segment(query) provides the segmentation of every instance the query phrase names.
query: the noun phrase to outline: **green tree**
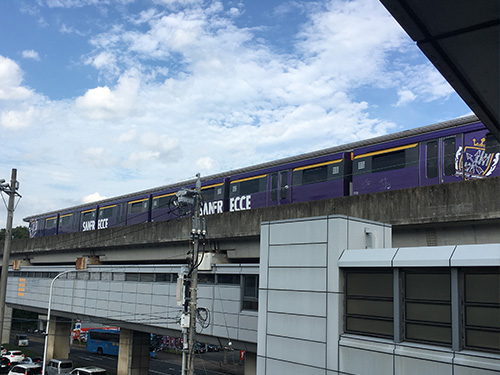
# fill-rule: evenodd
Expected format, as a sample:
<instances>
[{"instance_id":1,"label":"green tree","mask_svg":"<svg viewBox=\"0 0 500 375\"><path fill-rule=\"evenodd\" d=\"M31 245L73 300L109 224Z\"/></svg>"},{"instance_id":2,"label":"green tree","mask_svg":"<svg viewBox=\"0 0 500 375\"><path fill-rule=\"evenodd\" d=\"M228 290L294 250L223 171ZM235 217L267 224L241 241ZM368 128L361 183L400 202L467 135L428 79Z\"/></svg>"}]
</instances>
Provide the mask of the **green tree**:
<instances>
[{"instance_id":1,"label":"green tree","mask_svg":"<svg viewBox=\"0 0 500 375\"><path fill-rule=\"evenodd\" d=\"M12 233L13 239L29 238L29 232L28 227L22 226L18 226L12 229ZM1 229L0 230L0 241L4 241L5 240L5 236L6 230L5 228Z\"/></svg>"}]
</instances>

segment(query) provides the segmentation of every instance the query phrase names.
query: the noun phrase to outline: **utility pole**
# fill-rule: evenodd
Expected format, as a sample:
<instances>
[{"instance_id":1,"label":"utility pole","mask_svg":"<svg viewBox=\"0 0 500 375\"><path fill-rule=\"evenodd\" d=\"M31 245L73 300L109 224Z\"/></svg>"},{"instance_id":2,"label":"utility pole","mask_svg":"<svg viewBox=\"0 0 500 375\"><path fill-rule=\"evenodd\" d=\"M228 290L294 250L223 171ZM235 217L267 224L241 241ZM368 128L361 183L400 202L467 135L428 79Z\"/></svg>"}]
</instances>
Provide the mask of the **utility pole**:
<instances>
[{"instance_id":1,"label":"utility pole","mask_svg":"<svg viewBox=\"0 0 500 375\"><path fill-rule=\"evenodd\" d=\"M198 173L195 190L182 190L177 193L179 205L186 204L191 204L193 208L192 213L192 227L190 237L190 249L187 260L188 266L187 274L182 275L182 280L184 288L184 310L181 319L181 326L183 330L183 342L182 375L194 375L194 369L196 334L197 302L197 286L200 239L206 236L205 225L200 223L201 187L201 181L200 176ZM201 218L204 222L204 218Z\"/></svg>"},{"instance_id":2,"label":"utility pole","mask_svg":"<svg viewBox=\"0 0 500 375\"><path fill-rule=\"evenodd\" d=\"M5 324L4 320L5 316L7 279L9 263L10 261L10 251L12 235L12 227L14 208L15 195L21 196L16 191L19 187L17 179L17 169L12 169L11 181L10 185L5 182L5 180L0 180L0 194L3 190L9 197L7 211L8 211L4 246L4 250L2 262L2 269L0 279L0 334L0 343L3 343L3 332Z\"/></svg>"}]
</instances>

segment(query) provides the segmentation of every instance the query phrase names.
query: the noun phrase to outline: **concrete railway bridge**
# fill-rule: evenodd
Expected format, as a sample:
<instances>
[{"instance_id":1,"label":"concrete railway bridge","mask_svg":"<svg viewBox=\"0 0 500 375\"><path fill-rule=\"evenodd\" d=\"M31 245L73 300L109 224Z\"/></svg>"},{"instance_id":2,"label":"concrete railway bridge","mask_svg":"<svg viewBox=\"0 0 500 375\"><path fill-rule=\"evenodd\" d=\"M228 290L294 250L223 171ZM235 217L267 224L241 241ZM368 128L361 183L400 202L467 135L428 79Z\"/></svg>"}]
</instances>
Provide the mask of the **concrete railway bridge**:
<instances>
[{"instance_id":1,"label":"concrete railway bridge","mask_svg":"<svg viewBox=\"0 0 500 375\"><path fill-rule=\"evenodd\" d=\"M72 318L121 327L120 350L118 374L146 374L148 367L149 334L180 336L178 321L181 309L176 302L176 277L186 259L191 222L185 218L168 222L156 222L89 232L74 233L42 238L12 241L11 267L8 279L7 302L9 307L35 311L46 315L50 282L60 271L74 270L55 282L53 290L51 323L48 357L67 357ZM253 374L256 368L258 312L258 283L261 242L261 223L293 219L339 215L390 224L390 238L386 242L395 248L500 243L500 177L333 199L207 216L207 238L205 259L200 269L198 305L210 309L211 317L209 328L198 327L200 341L224 345L231 341L235 349L247 350L246 373ZM75 265L87 264L85 271L76 271ZM365 247L372 247L367 237Z\"/></svg>"}]
</instances>

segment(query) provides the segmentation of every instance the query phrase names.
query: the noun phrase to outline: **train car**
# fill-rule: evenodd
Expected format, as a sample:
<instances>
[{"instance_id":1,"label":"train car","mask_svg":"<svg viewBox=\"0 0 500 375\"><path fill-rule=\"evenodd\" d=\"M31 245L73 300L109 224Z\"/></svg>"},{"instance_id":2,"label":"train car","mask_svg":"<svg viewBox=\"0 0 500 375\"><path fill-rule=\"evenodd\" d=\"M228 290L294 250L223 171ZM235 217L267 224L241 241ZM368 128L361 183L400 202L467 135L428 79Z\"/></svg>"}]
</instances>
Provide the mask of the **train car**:
<instances>
[{"instance_id":1,"label":"train car","mask_svg":"<svg viewBox=\"0 0 500 375\"><path fill-rule=\"evenodd\" d=\"M353 167L352 190L353 195L445 183L475 178L481 178L500 175L497 166L499 154L486 154L484 148L485 137L487 132L480 122L460 126L456 126L437 131L429 132L392 141L358 148L353 151Z\"/></svg>"},{"instance_id":2,"label":"train car","mask_svg":"<svg viewBox=\"0 0 500 375\"><path fill-rule=\"evenodd\" d=\"M324 156L289 162L288 163L231 176L229 191L229 212L237 211L315 200L325 199L344 196L348 193L351 167L348 153L336 153Z\"/></svg>"},{"instance_id":3,"label":"train car","mask_svg":"<svg viewBox=\"0 0 500 375\"><path fill-rule=\"evenodd\" d=\"M58 214L56 213L45 215L41 215L37 217L34 217L29 220L29 228L28 226L30 237L33 238L53 235L57 235L57 230Z\"/></svg>"},{"instance_id":4,"label":"train car","mask_svg":"<svg viewBox=\"0 0 500 375\"><path fill-rule=\"evenodd\" d=\"M463 118L344 145L210 176L202 181L202 201L200 214L207 215L325 199L473 179L500 176L499 162L500 153L487 154L485 150L486 128L474 115ZM152 221L166 221L179 217L176 194L181 188L195 189L195 180L184 183L178 183L59 211L32 216L23 219L30 223L30 236L36 237L83 231L103 229Z\"/></svg>"}]
</instances>

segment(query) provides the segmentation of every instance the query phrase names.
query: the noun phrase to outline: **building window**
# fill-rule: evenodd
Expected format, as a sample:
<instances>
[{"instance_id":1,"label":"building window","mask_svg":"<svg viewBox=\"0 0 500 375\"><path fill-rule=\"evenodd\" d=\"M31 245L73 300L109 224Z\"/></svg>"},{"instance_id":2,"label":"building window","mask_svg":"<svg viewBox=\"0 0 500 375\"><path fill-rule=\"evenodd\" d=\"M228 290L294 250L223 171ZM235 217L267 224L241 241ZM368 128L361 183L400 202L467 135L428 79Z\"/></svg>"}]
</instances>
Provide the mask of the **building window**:
<instances>
[{"instance_id":1,"label":"building window","mask_svg":"<svg viewBox=\"0 0 500 375\"><path fill-rule=\"evenodd\" d=\"M154 282L154 277L155 277L154 273L140 273L139 278L140 281L143 282Z\"/></svg>"},{"instance_id":2,"label":"building window","mask_svg":"<svg viewBox=\"0 0 500 375\"><path fill-rule=\"evenodd\" d=\"M251 310L258 311L258 297L259 279L258 275L244 275L243 277L242 310Z\"/></svg>"},{"instance_id":3,"label":"building window","mask_svg":"<svg viewBox=\"0 0 500 375\"><path fill-rule=\"evenodd\" d=\"M125 273L125 281L139 281L139 273Z\"/></svg>"},{"instance_id":4,"label":"building window","mask_svg":"<svg viewBox=\"0 0 500 375\"><path fill-rule=\"evenodd\" d=\"M464 271L464 319L465 323L464 334L464 346L469 349L492 351L498 353L500 352L500 270L489 268L486 270L468 270Z\"/></svg>"},{"instance_id":5,"label":"building window","mask_svg":"<svg viewBox=\"0 0 500 375\"><path fill-rule=\"evenodd\" d=\"M203 274L199 273L198 276L198 283L203 284L214 284L215 282L215 275L213 274Z\"/></svg>"},{"instance_id":6,"label":"building window","mask_svg":"<svg viewBox=\"0 0 500 375\"><path fill-rule=\"evenodd\" d=\"M240 275L238 274L220 274L218 275L217 276L217 283L220 284L228 284L239 285L240 283Z\"/></svg>"},{"instance_id":7,"label":"building window","mask_svg":"<svg viewBox=\"0 0 500 375\"><path fill-rule=\"evenodd\" d=\"M345 331L351 333L360 333L375 336L392 338L394 329L393 324L393 318L394 314L393 305L393 270L375 271L364 270L362 271L345 271L346 310L345 321Z\"/></svg>"},{"instance_id":8,"label":"building window","mask_svg":"<svg viewBox=\"0 0 500 375\"><path fill-rule=\"evenodd\" d=\"M451 317L451 275L449 270L440 271L434 270L406 270L404 274L404 320L405 338L409 341L451 345L452 340Z\"/></svg>"}]
</instances>

